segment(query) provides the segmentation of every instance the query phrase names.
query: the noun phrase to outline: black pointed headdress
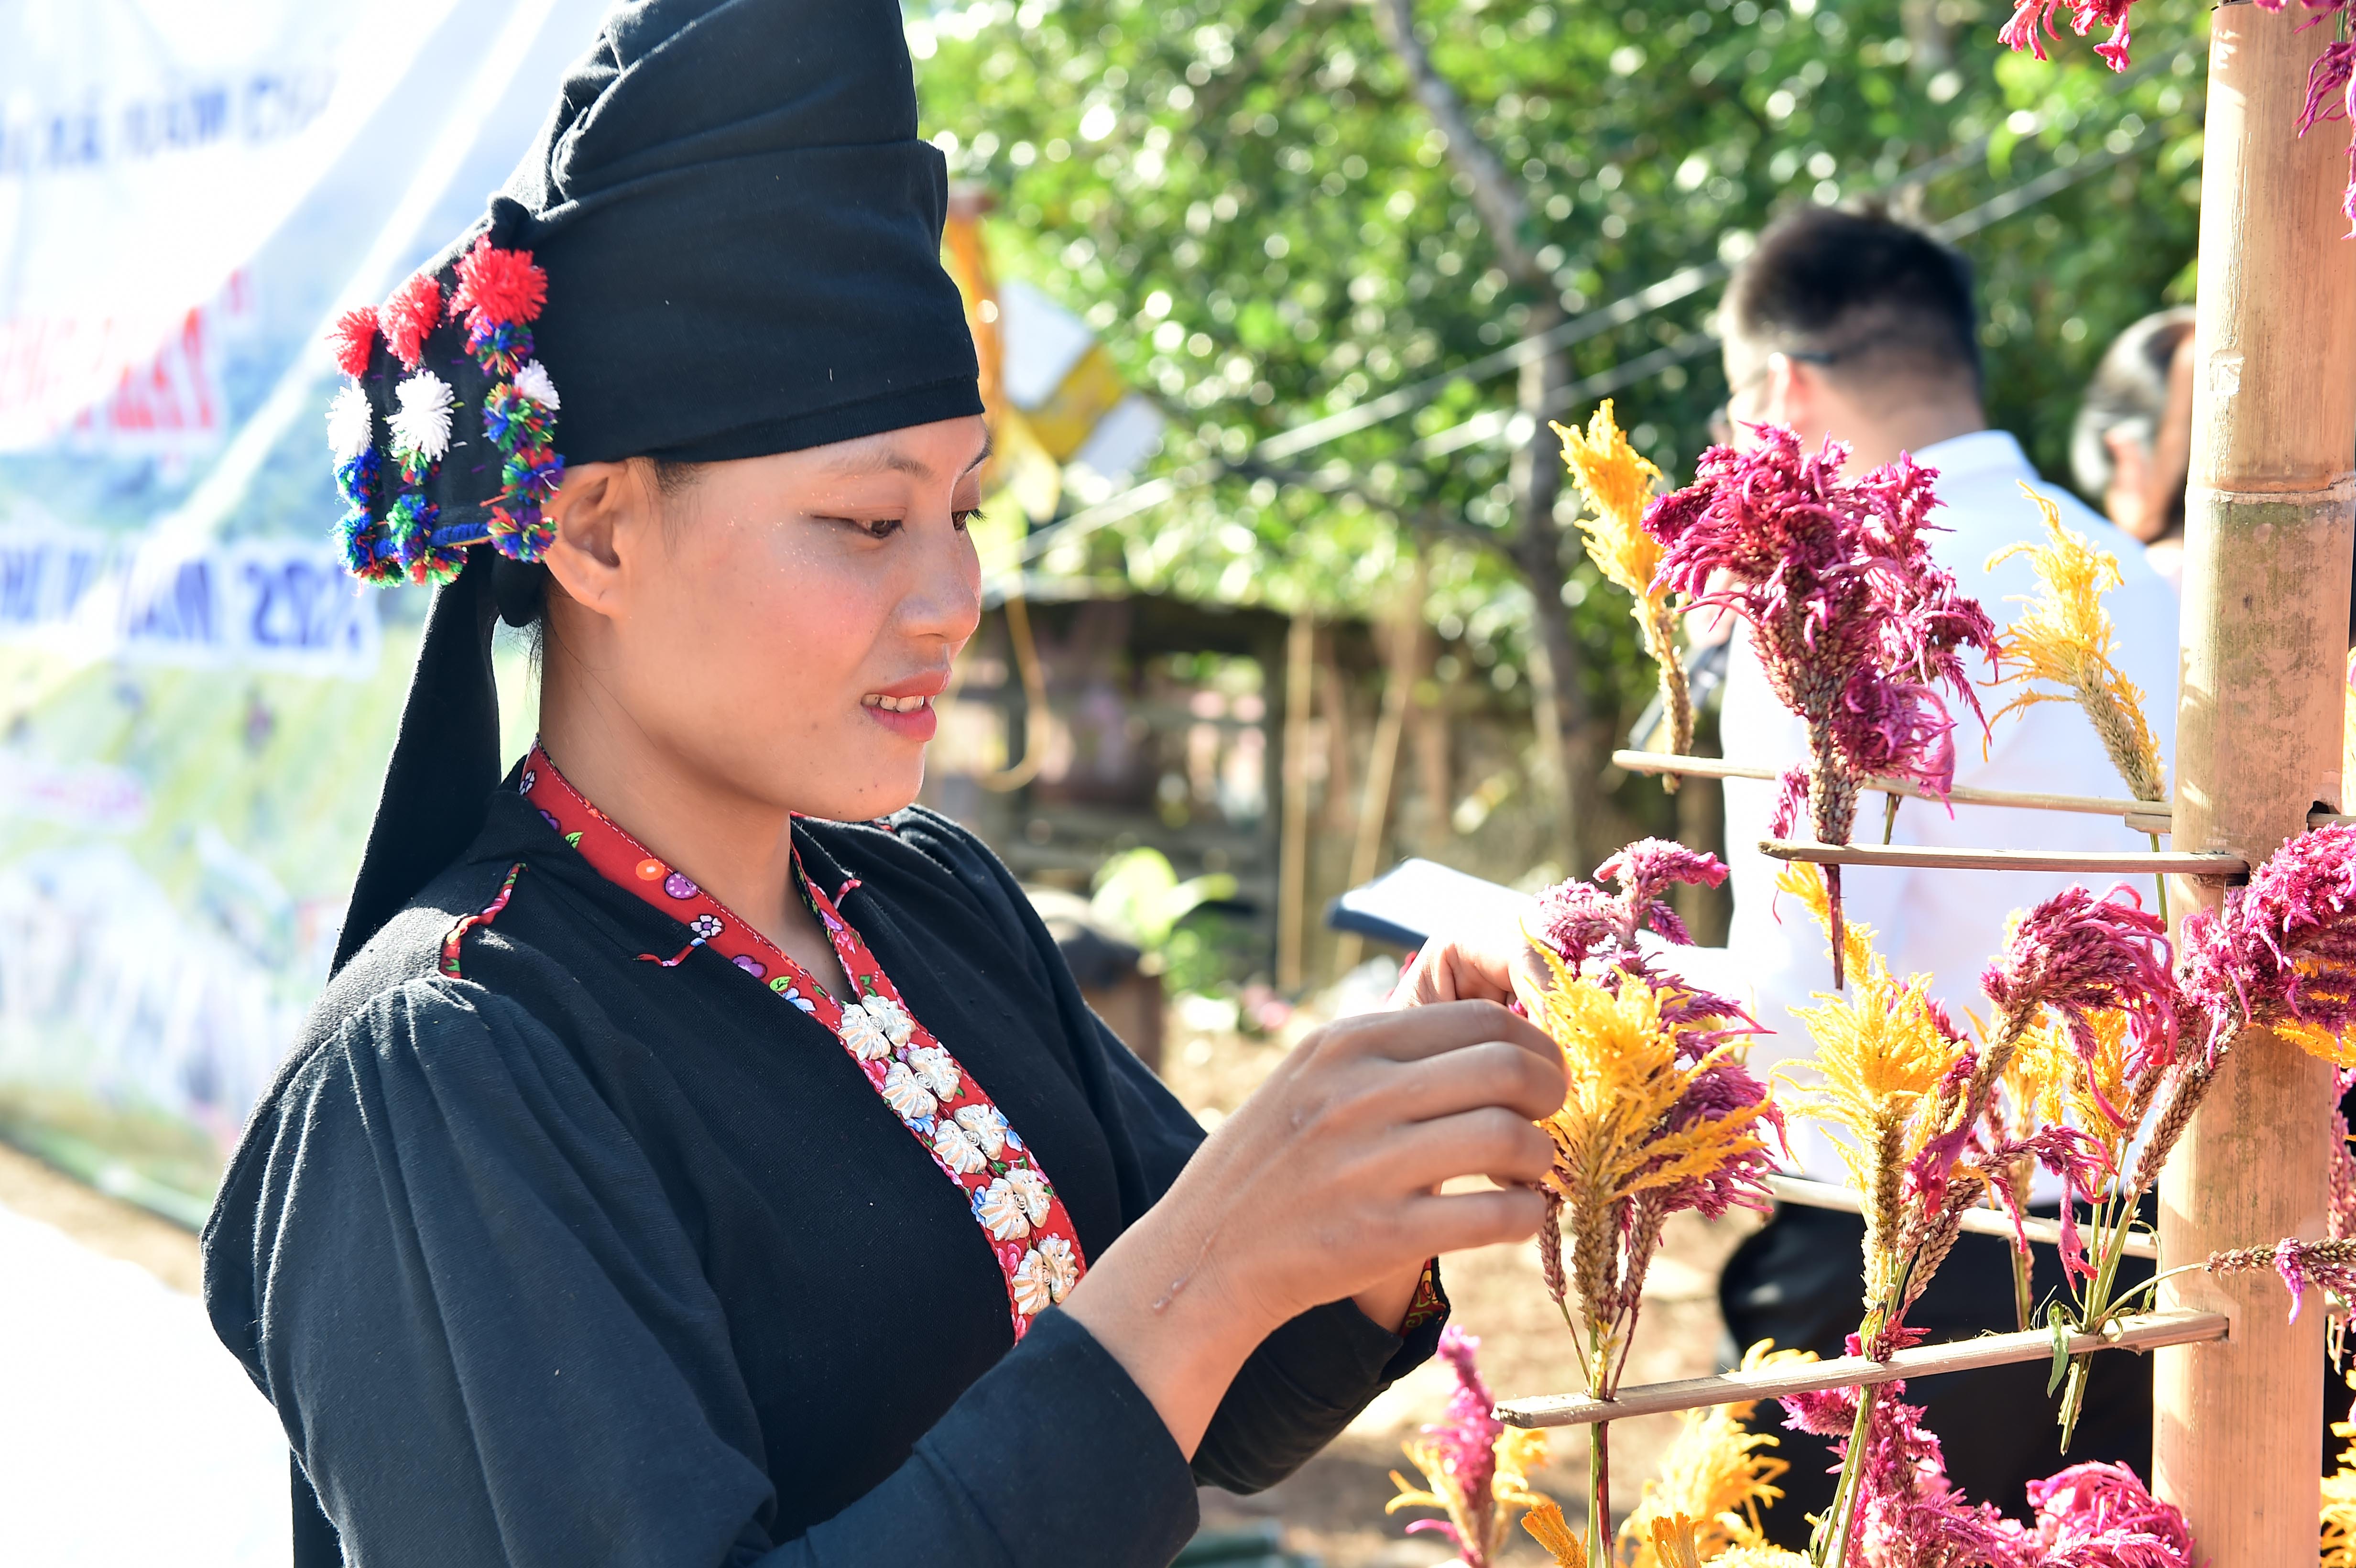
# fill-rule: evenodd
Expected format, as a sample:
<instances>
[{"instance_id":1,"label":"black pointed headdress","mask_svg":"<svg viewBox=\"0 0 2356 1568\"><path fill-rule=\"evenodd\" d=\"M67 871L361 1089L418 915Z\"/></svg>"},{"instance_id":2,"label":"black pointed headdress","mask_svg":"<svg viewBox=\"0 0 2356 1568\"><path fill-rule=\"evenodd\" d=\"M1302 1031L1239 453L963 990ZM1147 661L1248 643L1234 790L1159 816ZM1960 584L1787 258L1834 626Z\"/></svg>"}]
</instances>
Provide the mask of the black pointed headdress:
<instances>
[{"instance_id":1,"label":"black pointed headdress","mask_svg":"<svg viewBox=\"0 0 2356 1568\"><path fill-rule=\"evenodd\" d=\"M764 455L981 411L976 361L958 291L938 261L948 177L940 152L918 138L913 74L895 0L640 0L610 12L523 162L476 226L378 307L349 313L336 332L337 361L349 379L328 411L348 565L363 581L440 585L337 953L337 966L473 838L498 776L497 709L487 645L495 618L526 623L537 603L538 560L552 534L541 507L562 484L565 464L639 456L698 463Z\"/></svg>"}]
</instances>

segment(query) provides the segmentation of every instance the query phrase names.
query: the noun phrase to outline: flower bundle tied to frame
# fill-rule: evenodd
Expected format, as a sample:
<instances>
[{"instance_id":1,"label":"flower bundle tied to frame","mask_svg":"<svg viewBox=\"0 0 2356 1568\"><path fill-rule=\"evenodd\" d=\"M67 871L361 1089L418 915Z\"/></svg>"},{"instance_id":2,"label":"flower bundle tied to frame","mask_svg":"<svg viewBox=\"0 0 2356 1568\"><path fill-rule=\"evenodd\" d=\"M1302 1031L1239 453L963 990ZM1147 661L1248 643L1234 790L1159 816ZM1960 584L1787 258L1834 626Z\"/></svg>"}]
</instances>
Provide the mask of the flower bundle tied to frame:
<instances>
[{"instance_id":1,"label":"flower bundle tied to frame","mask_svg":"<svg viewBox=\"0 0 2356 1568\"><path fill-rule=\"evenodd\" d=\"M1762 424L1749 451L1712 447L1698 460L1696 483L1651 503L1644 529L1664 548L1655 582L1686 594L1691 606L1729 608L1747 622L1770 686L1807 725L1808 763L1786 773L1773 831L1789 834L1804 802L1818 842L1849 843L1862 781L1877 776L1903 779L1941 799L1952 786L1954 768L1954 722L1937 688L1944 687L1982 717L1961 650L1992 651L1996 634L1988 616L1932 558L1928 542L1935 472L1901 458L1852 480L1840 477L1850 449L1831 439L1811 456L1789 429ZM1828 868L1835 989L1845 984L1838 869Z\"/></svg>"},{"instance_id":2,"label":"flower bundle tied to frame","mask_svg":"<svg viewBox=\"0 0 2356 1568\"><path fill-rule=\"evenodd\" d=\"M1669 1215L1690 1209L1715 1219L1734 1206L1766 1209L1767 1127L1780 1127L1780 1115L1740 1056L1755 1027L1735 1006L1664 976L1637 946L1640 929L1682 943L1687 935L1661 897L1673 883L1721 881L1725 869L1714 858L1655 839L1631 846L1598 872L1620 884L1615 895L1590 885L1565 884L1542 895L1530 933L1540 970L1518 987L1526 1013L1563 1051L1569 1082L1563 1106L1543 1125L1555 1144L1555 1164L1545 1183L1551 1203L1538 1237L1542 1274L1577 1345L1588 1393L1611 1398L1625 1366L1646 1274ZM1588 1551L1596 1568L1608 1561L1609 1424L1591 1424Z\"/></svg>"},{"instance_id":3,"label":"flower bundle tied to frame","mask_svg":"<svg viewBox=\"0 0 2356 1568\"><path fill-rule=\"evenodd\" d=\"M1451 1325L1442 1332L1438 1351L1456 1382L1442 1419L1403 1445L1404 1453L1424 1479L1419 1488L1395 1471L1390 1475L1399 1492L1386 1505L1386 1514L1408 1507L1440 1509L1444 1519L1419 1519L1407 1526L1409 1533L1432 1531L1454 1545L1462 1568L1488 1568L1498 1560L1509 1520L1507 1507L1530 1508L1551 1502L1527 1487L1527 1474L1547 1460L1547 1444L1542 1430L1506 1427L1494 1415L1494 1402L1477 1367L1478 1339Z\"/></svg>"},{"instance_id":4,"label":"flower bundle tied to frame","mask_svg":"<svg viewBox=\"0 0 2356 1568\"><path fill-rule=\"evenodd\" d=\"M1677 614L1669 603L1669 590L1657 580L1662 546L1643 528L1643 516L1662 476L1657 467L1635 452L1615 421L1613 401L1605 399L1593 412L1583 433L1576 426L1550 425L1561 441L1564 459L1587 504L1587 514L1578 522L1590 558L1606 579L1633 596L1634 615L1647 653L1656 663L1670 752L1683 755L1692 749L1694 719L1685 670L1677 648ZM1663 786L1673 794L1679 784L1676 774L1665 774Z\"/></svg>"},{"instance_id":5,"label":"flower bundle tied to frame","mask_svg":"<svg viewBox=\"0 0 2356 1568\"><path fill-rule=\"evenodd\" d=\"M1981 978L1996 1016L1978 1046L1963 1036L1930 993L1927 976L1897 980L1872 950L1867 928L1844 927L1855 994L1794 1011L1818 1046L1809 1062L1822 1086L1786 1094L1789 1108L1817 1120L1831 1134L1863 1200L1866 1296L1858 1351L1881 1360L1917 1338L1903 1320L1961 1234L1964 1214L2026 1161L2043 1167L2063 1179L2065 1212L2098 1164L2087 1135L2066 1125L2014 1125L1991 1136L1987 1118L1997 1090L2023 1043L2042 1021L2091 1049L2100 1040L2094 1018L2111 1009L2128 1013L2154 1051L2173 1048L2174 1013L2154 1019L2143 998L2168 985L2165 940L2158 923L2119 890L2101 900L2073 887L2045 901L2016 922L2006 948ZM1864 1463L1876 1391L1869 1386L1857 1396L1851 1452L1815 1544L1819 1563L1839 1563L1855 1518L1875 1484ZM1782 880L1831 933L1830 898L1815 869L1794 866Z\"/></svg>"}]
</instances>

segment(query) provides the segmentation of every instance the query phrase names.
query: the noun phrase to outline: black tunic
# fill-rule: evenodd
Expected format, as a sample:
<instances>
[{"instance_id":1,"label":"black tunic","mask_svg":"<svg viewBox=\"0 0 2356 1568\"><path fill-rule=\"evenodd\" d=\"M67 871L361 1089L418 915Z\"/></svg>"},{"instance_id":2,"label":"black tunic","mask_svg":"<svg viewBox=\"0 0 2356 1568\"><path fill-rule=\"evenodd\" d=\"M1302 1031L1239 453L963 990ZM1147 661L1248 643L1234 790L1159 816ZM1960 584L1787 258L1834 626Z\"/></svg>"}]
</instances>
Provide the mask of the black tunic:
<instances>
[{"instance_id":1,"label":"black tunic","mask_svg":"<svg viewBox=\"0 0 2356 1568\"><path fill-rule=\"evenodd\" d=\"M1437 1340L1437 1320L1398 1339L1342 1302L1304 1314L1265 1342L1230 1388L1190 1468L1136 1385L1081 1327L1052 1309L1014 1346L1001 1275L967 1204L823 1027L707 949L668 969L637 956L679 952L689 933L665 912L605 880L514 793L510 778L477 841L337 975L241 1141L204 1239L207 1305L217 1330L280 1412L296 1458L355 1565L842 1563L1140 1564L1166 1563L1194 1530L1195 1481L1250 1491L1287 1476ZM1091 1260L1164 1192L1204 1135L1193 1118L1088 1011L1044 928L1001 864L953 823L915 808L877 827L801 821L795 830L809 879L829 889L860 879L842 908L920 1018L995 1100L1053 1179ZM463 916L484 910L514 863L525 865L506 908L463 937L460 977L441 970L444 941Z\"/></svg>"}]
</instances>

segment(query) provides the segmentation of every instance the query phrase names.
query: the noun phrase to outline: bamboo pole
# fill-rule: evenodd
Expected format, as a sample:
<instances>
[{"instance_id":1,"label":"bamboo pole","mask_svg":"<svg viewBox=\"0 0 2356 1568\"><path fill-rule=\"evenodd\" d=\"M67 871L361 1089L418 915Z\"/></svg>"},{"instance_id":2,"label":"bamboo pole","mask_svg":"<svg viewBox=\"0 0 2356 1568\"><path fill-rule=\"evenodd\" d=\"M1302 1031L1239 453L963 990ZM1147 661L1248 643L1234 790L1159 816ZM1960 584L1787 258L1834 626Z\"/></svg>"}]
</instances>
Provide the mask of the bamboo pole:
<instances>
[{"instance_id":1,"label":"bamboo pole","mask_svg":"<svg viewBox=\"0 0 2356 1568\"><path fill-rule=\"evenodd\" d=\"M1867 1386L1950 1372L2054 1359L2055 1346L2051 1332L2034 1329L1898 1350L1886 1360L1847 1357L1622 1389L1612 1400L1599 1400L1584 1394L1550 1395L1501 1402L1494 1413L1506 1424L1524 1428L1579 1425L1837 1388ZM2101 1333L2072 1335L2067 1347L2071 1355L2110 1349L2144 1350L2164 1346L2209 1344L2228 1338L2229 1321L2223 1314L2176 1311L2117 1318ZM2308 1456L2303 1472L2309 1515L2315 1503L2314 1456ZM2220 1556L2210 1560L2211 1568L2229 1568ZM2310 1535L2315 1531L2312 1517L2304 1521Z\"/></svg>"},{"instance_id":2,"label":"bamboo pole","mask_svg":"<svg viewBox=\"0 0 2356 1568\"><path fill-rule=\"evenodd\" d=\"M2356 381L2346 351L2356 339L2356 251L2338 206L2348 174L2345 134L2294 137L2310 66L2333 35L2297 15L2230 3L2213 11L2202 177L2194 405L2173 827L2178 847L2261 859L2305 827L2315 805L2338 799L2342 663L2356 474ZM2325 1315L2289 1324L2275 1281L2192 1272L2161 1285L2162 1307L2227 1313L2233 1324L2227 1345L2161 1351L2155 1363L2155 1483L2159 1495L2179 1505L2212 1568L2271 1568L2315 1559ZM2333 1079L2329 1066L2276 1038L2244 1039L2169 1161L2162 1180L2159 1232L2164 1264L2196 1262L2215 1249L2323 1234ZM2170 905L2179 913L2219 903L2218 884L2179 877Z\"/></svg>"},{"instance_id":3,"label":"bamboo pole","mask_svg":"<svg viewBox=\"0 0 2356 1568\"><path fill-rule=\"evenodd\" d=\"M1278 989L1289 996L1298 992L1303 982L1310 811L1310 724L1313 690L1315 624L1312 612L1303 606L1291 618L1287 642L1282 743L1277 980Z\"/></svg>"},{"instance_id":4,"label":"bamboo pole","mask_svg":"<svg viewBox=\"0 0 2356 1568\"><path fill-rule=\"evenodd\" d=\"M2080 851L1864 845L1828 845L1812 841L1762 839L1758 846L1762 854L1781 860L1842 866L2108 874L2136 876L2163 872L2219 881L2246 874L2249 861L2235 854L2209 851Z\"/></svg>"}]
</instances>

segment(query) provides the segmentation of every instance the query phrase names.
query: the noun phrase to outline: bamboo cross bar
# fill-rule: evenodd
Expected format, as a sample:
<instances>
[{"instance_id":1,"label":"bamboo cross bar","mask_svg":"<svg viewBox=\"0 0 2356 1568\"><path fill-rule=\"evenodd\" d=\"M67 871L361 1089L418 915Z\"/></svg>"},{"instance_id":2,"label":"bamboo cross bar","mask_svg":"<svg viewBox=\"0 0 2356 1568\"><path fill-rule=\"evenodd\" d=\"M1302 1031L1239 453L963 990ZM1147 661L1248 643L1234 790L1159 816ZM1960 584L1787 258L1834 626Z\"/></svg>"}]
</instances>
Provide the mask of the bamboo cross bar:
<instances>
[{"instance_id":1,"label":"bamboo cross bar","mask_svg":"<svg viewBox=\"0 0 2356 1568\"><path fill-rule=\"evenodd\" d=\"M2130 797L2106 797L1987 789L1957 785L1944 798L1947 804L2009 807L2100 816L2157 813L2166 816L2169 803L2139 801ZM1783 776L1779 770L1713 758L1624 750L1612 752L1612 764L1628 772L1724 779L1730 778L1772 782ZM1908 781L1877 777L1860 781L1861 791L1937 802L1941 798Z\"/></svg>"},{"instance_id":2,"label":"bamboo cross bar","mask_svg":"<svg viewBox=\"0 0 2356 1568\"><path fill-rule=\"evenodd\" d=\"M1569 1426L1990 1367L2054 1359L2056 1340L2049 1331L2029 1330L1898 1350L1886 1361L1850 1357L1638 1386L1605 1401L1574 1393L1502 1402L1494 1411L1506 1425L1527 1428ZM2112 1349L2140 1350L2226 1339L2230 1319L2221 1312L2172 1311L2121 1318L2102 1333L2072 1335L2066 1348L2071 1355Z\"/></svg>"},{"instance_id":3,"label":"bamboo cross bar","mask_svg":"<svg viewBox=\"0 0 2356 1568\"><path fill-rule=\"evenodd\" d=\"M2082 815L2119 816L2127 828L2145 834L2169 834L2172 827L2172 803L2111 797L1997 790L1957 785L1944 798L1944 804L2040 810ZM1708 778L1772 782L1783 776L1776 769L1712 758L1622 749L1612 753L1612 763L1626 772ZM1862 782L1860 791L1940 802L1941 798L1906 781L1876 777ZM2356 815L2314 810L2307 815L2309 828L2356 823Z\"/></svg>"},{"instance_id":4,"label":"bamboo cross bar","mask_svg":"<svg viewBox=\"0 0 2356 1568\"><path fill-rule=\"evenodd\" d=\"M2169 873L2201 879L2227 880L2247 876L2249 863L2240 856L2217 852L2084 851L1959 848L1910 846L1829 845L1808 841L1760 839L1759 851L1772 859L1830 865L2072 873L2107 873L2126 876Z\"/></svg>"},{"instance_id":5,"label":"bamboo cross bar","mask_svg":"<svg viewBox=\"0 0 2356 1568\"><path fill-rule=\"evenodd\" d=\"M1861 1214L1862 1201L1854 1190L1843 1185L1775 1174L1767 1178L1767 1187L1778 1202ZM1958 1217L1964 1232L2011 1239L2016 1235L2013 1221L2000 1211L1990 1209L1967 1209ZM2058 1221L2026 1215L2021 1222L2019 1233L2029 1241L2051 1244L2059 1243L2061 1230ZM2130 1238L2122 1248L2123 1255L2144 1259L2157 1259L2157 1241L2145 1235Z\"/></svg>"}]
</instances>

